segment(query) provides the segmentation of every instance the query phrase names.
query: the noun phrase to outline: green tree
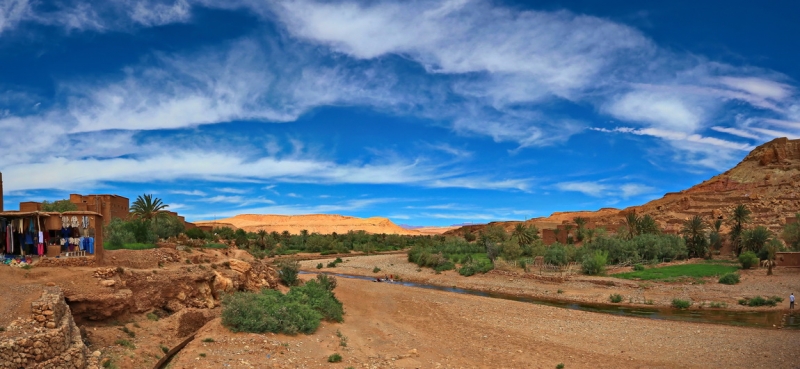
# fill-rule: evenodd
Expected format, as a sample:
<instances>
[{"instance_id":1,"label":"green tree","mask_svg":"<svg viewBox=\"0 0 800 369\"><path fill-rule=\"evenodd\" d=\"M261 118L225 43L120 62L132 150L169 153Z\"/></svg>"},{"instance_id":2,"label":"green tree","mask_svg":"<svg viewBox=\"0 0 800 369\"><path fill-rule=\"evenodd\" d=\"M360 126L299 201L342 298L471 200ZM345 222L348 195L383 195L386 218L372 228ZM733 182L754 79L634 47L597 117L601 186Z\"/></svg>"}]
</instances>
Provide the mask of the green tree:
<instances>
[{"instance_id":1,"label":"green tree","mask_svg":"<svg viewBox=\"0 0 800 369\"><path fill-rule=\"evenodd\" d=\"M625 217L624 224L627 230L627 234L625 235L626 239L633 239L638 233L640 225L639 226L640 220L639 216L635 212L631 211L631 212L627 213Z\"/></svg>"},{"instance_id":2,"label":"green tree","mask_svg":"<svg viewBox=\"0 0 800 369\"><path fill-rule=\"evenodd\" d=\"M707 224L700 215L695 215L694 217L684 222L681 232L685 240L689 257L705 257L707 252L708 242L705 232L707 228Z\"/></svg>"},{"instance_id":3,"label":"green tree","mask_svg":"<svg viewBox=\"0 0 800 369\"><path fill-rule=\"evenodd\" d=\"M733 209L731 220L731 231L729 235L730 237L731 243L737 256L741 255L743 248L742 239L742 235L745 229L745 224L749 223L751 219L751 211L743 204L739 204Z\"/></svg>"},{"instance_id":4,"label":"green tree","mask_svg":"<svg viewBox=\"0 0 800 369\"><path fill-rule=\"evenodd\" d=\"M638 222L638 228L637 230L638 234L660 234L660 229L657 223L654 218L650 215L646 213Z\"/></svg>"},{"instance_id":5,"label":"green tree","mask_svg":"<svg viewBox=\"0 0 800 369\"><path fill-rule=\"evenodd\" d=\"M72 203L67 198L62 200L58 200L51 202L46 200L42 202L42 210L48 212L57 212L62 213L68 211L77 211L78 209L77 205Z\"/></svg>"},{"instance_id":6,"label":"green tree","mask_svg":"<svg viewBox=\"0 0 800 369\"><path fill-rule=\"evenodd\" d=\"M781 237L786 243L789 248L794 251L800 251L800 213L796 213L796 221L785 225L781 233Z\"/></svg>"},{"instance_id":7,"label":"green tree","mask_svg":"<svg viewBox=\"0 0 800 369\"><path fill-rule=\"evenodd\" d=\"M723 239L720 230L723 221L717 218L711 226L711 231L709 235L710 247L714 250L720 250L722 246Z\"/></svg>"},{"instance_id":8,"label":"green tree","mask_svg":"<svg viewBox=\"0 0 800 369\"><path fill-rule=\"evenodd\" d=\"M269 237L269 233L266 230L262 229L257 232L257 243L260 247L262 250L266 249L267 241Z\"/></svg>"},{"instance_id":9,"label":"green tree","mask_svg":"<svg viewBox=\"0 0 800 369\"><path fill-rule=\"evenodd\" d=\"M532 229L528 227L521 223L520 223L515 226L513 233L512 231L512 236L516 238L520 247L520 248L524 248L530 245L533 241L538 235L532 232Z\"/></svg>"},{"instance_id":10,"label":"green tree","mask_svg":"<svg viewBox=\"0 0 800 369\"><path fill-rule=\"evenodd\" d=\"M164 212L169 206L163 203L161 199L155 198L150 194L145 194L143 195L139 195L130 208L130 214L135 218L147 220L153 220L168 215Z\"/></svg>"},{"instance_id":11,"label":"green tree","mask_svg":"<svg viewBox=\"0 0 800 369\"><path fill-rule=\"evenodd\" d=\"M767 257L766 259L768 264L768 268L767 275L772 275L773 273L772 271L775 258L776 257L776 253L780 250L782 245L780 241L776 239L772 239L766 244L765 248L767 252Z\"/></svg>"},{"instance_id":12,"label":"green tree","mask_svg":"<svg viewBox=\"0 0 800 369\"><path fill-rule=\"evenodd\" d=\"M762 226L757 227L752 229L746 230L742 232L741 241L743 247L750 251L752 251L757 254L759 254L765 244L769 241L772 236L772 233L766 227Z\"/></svg>"},{"instance_id":13,"label":"green tree","mask_svg":"<svg viewBox=\"0 0 800 369\"><path fill-rule=\"evenodd\" d=\"M573 220L577 226L576 235L576 239L580 242L584 240L585 236L585 227L588 221L588 218L582 217L575 217Z\"/></svg>"}]
</instances>

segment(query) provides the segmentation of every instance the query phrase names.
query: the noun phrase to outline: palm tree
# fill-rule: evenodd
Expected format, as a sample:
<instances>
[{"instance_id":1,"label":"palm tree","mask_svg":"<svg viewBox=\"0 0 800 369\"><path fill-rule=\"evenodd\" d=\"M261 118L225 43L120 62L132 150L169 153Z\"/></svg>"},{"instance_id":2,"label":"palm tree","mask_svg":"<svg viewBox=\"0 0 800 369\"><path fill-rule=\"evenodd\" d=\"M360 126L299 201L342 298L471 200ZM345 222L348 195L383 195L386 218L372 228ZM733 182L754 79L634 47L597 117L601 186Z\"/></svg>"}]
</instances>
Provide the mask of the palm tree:
<instances>
[{"instance_id":1,"label":"palm tree","mask_svg":"<svg viewBox=\"0 0 800 369\"><path fill-rule=\"evenodd\" d=\"M572 220L577 224L576 239L579 241L583 241L584 238L585 226L588 221L588 219L584 217L576 217Z\"/></svg>"},{"instance_id":2,"label":"palm tree","mask_svg":"<svg viewBox=\"0 0 800 369\"><path fill-rule=\"evenodd\" d=\"M711 232L709 236L711 248L717 251L721 249L723 240L720 233L720 229L722 224L722 220L716 219L711 227Z\"/></svg>"},{"instance_id":3,"label":"palm tree","mask_svg":"<svg viewBox=\"0 0 800 369\"><path fill-rule=\"evenodd\" d=\"M659 234L660 230L654 218L651 215L647 214L639 219L638 226L638 234Z\"/></svg>"},{"instance_id":4,"label":"palm tree","mask_svg":"<svg viewBox=\"0 0 800 369\"><path fill-rule=\"evenodd\" d=\"M530 233L532 233L530 229L521 223L518 223L515 227L512 233L512 236L516 236L519 246L523 248L528 245L534 240L534 236Z\"/></svg>"},{"instance_id":5,"label":"palm tree","mask_svg":"<svg viewBox=\"0 0 800 369\"><path fill-rule=\"evenodd\" d=\"M139 195L130 208L130 214L137 218L147 220L156 219L167 214L162 211L169 207L169 206L163 203L161 199L155 198L150 194L145 194L143 195Z\"/></svg>"},{"instance_id":6,"label":"palm tree","mask_svg":"<svg viewBox=\"0 0 800 369\"><path fill-rule=\"evenodd\" d=\"M266 241L269 236L269 234L266 230L262 229L257 232L258 242L259 246L260 245L262 250L266 248Z\"/></svg>"},{"instance_id":7,"label":"palm tree","mask_svg":"<svg viewBox=\"0 0 800 369\"><path fill-rule=\"evenodd\" d=\"M707 223L703 221L702 217L699 215L695 215L694 217L684 222L681 232L684 237L689 253L689 257L701 257L705 256L708 243L705 232L707 228Z\"/></svg>"},{"instance_id":8,"label":"palm tree","mask_svg":"<svg viewBox=\"0 0 800 369\"><path fill-rule=\"evenodd\" d=\"M782 245L780 241L776 239L771 239L769 243L765 246L767 253L767 259L768 268L767 275L773 275L772 269L775 262L776 253L780 250Z\"/></svg>"},{"instance_id":9,"label":"palm tree","mask_svg":"<svg viewBox=\"0 0 800 369\"><path fill-rule=\"evenodd\" d=\"M772 233L766 227L762 226L757 226L759 227L742 232L741 241L743 247L758 254L762 249L766 243L771 239Z\"/></svg>"},{"instance_id":10,"label":"palm tree","mask_svg":"<svg viewBox=\"0 0 800 369\"><path fill-rule=\"evenodd\" d=\"M751 211L743 204L739 204L733 211L731 220L732 224L730 235L731 242L738 257L741 253L743 248L742 245L742 234L744 230L744 224L749 223L751 219L750 217Z\"/></svg>"},{"instance_id":11,"label":"palm tree","mask_svg":"<svg viewBox=\"0 0 800 369\"><path fill-rule=\"evenodd\" d=\"M624 223L627 228L627 239L631 239L637 235L640 225L640 219L635 212L631 211L626 215Z\"/></svg>"}]
</instances>

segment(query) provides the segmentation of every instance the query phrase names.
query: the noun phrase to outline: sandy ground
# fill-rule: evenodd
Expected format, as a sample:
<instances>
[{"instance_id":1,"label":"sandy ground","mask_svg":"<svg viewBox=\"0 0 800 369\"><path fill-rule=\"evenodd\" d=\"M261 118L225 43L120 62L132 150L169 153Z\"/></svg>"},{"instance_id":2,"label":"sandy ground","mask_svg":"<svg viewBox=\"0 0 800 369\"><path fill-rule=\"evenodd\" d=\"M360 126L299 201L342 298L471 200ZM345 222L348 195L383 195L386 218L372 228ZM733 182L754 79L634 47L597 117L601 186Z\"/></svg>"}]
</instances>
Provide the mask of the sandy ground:
<instances>
[{"instance_id":1,"label":"sandy ground","mask_svg":"<svg viewBox=\"0 0 800 369\"><path fill-rule=\"evenodd\" d=\"M549 299L601 303L608 303L609 294L621 294L625 305L642 305L651 302L653 306L669 306L674 298L692 301L695 307L713 302L725 302L728 309L787 309L789 293L800 294L800 268L775 268L773 276L766 276L766 269L740 270L741 282L736 285L719 284L713 277L702 283L686 282L670 283L642 282L606 277L592 277L581 275L574 275L564 282L552 282L534 279L536 274L524 279L522 270L518 269L513 273L494 271L487 274L464 277L452 270L436 274L431 268L421 268L408 262L405 254L363 256L343 257L344 262L333 268L316 269L317 264L322 262L325 267L332 259L308 260L301 262L301 268L308 271L383 277L388 274L398 276L404 280L450 287L455 287L538 297ZM785 299L784 304L776 308L751 308L738 305L738 299L756 296L780 296ZM382 269L379 273L372 273L375 267ZM628 269L611 271L613 273L632 270Z\"/></svg>"},{"instance_id":2,"label":"sandy ground","mask_svg":"<svg viewBox=\"0 0 800 369\"><path fill-rule=\"evenodd\" d=\"M559 362L570 368L748 368L798 367L800 361L800 333L795 331L746 328L629 318L495 299L441 292L359 280L339 278L335 294L344 303L346 314L344 323L325 323L315 334L292 336L265 334L230 333L215 320L202 329L197 336L173 361L171 368L348 368L554 368ZM327 357L337 352L344 358L340 364L329 364ZM346 347L342 346L337 331L347 338Z\"/></svg>"}]
</instances>

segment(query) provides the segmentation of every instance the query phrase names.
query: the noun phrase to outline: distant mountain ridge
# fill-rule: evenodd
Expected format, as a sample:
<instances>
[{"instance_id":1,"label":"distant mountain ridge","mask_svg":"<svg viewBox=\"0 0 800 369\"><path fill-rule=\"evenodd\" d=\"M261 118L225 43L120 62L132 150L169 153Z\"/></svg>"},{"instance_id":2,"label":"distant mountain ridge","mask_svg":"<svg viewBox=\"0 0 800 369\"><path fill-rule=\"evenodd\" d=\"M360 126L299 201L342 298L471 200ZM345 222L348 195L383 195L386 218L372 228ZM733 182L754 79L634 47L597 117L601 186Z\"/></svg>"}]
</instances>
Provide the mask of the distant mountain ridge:
<instances>
[{"instance_id":1,"label":"distant mountain ridge","mask_svg":"<svg viewBox=\"0 0 800 369\"><path fill-rule=\"evenodd\" d=\"M447 229L436 232L428 227L422 227L415 229L406 229L394 223L389 219L381 217L361 218L349 216L322 214L298 215L241 214L234 217L212 221L204 221L194 222L199 226L224 227L225 226L250 232L257 232L261 230L281 232L288 231L293 234L298 234L303 230L313 233L328 234L335 232L340 234L349 232L362 230L368 233L379 234L383 233L388 234L413 235L435 234L442 233Z\"/></svg>"},{"instance_id":2,"label":"distant mountain ridge","mask_svg":"<svg viewBox=\"0 0 800 369\"><path fill-rule=\"evenodd\" d=\"M641 215L648 214L655 218L663 230L670 233L675 233L679 231L684 221L695 215L700 215L708 219L727 219L736 205L744 203L752 212L752 225L763 225L776 232L785 224L786 220L800 211L800 140L790 140L786 138L778 138L754 148L739 164L729 170L683 191L665 194L662 198L654 200L642 205L629 207L621 210L613 208L605 208L595 211L556 212L547 217L535 218L522 222L498 222L488 223L500 225L509 230L519 223L532 224L542 229L554 229L560 225L573 222L574 217L586 217L593 227L604 227L612 230L622 224L625 215L631 211ZM460 228L447 233L452 234L474 233L487 225L473 225Z\"/></svg>"}]
</instances>

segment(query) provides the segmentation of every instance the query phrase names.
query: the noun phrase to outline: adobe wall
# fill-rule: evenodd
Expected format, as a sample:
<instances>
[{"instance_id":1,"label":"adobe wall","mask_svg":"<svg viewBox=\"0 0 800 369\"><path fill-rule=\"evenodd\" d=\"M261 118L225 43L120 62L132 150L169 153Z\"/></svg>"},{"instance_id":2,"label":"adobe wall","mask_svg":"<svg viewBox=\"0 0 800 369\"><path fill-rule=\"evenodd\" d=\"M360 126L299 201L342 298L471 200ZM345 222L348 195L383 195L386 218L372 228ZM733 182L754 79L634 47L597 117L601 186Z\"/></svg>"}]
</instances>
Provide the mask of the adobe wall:
<instances>
[{"instance_id":1,"label":"adobe wall","mask_svg":"<svg viewBox=\"0 0 800 369\"><path fill-rule=\"evenodd\" d=\"M47 287L40 299L32 303L30 320L37 328L19 336L6 339L0 342L0 368L16 369L21 368L46 369L98 369L96 356L90 359L87 347L83 343L79 330L74 321L60 289L53 287Z\"/></svg>"},{"instance_id":2,"label":"adobe wall","mask_svg":"<svg viewBox=\"0 0 800 369\"><path fill-rule=\"evenodd\" d=\"M113 218L127 219L129 212L129 199L118 195L88 195L84 196L79 194L71 194L69 199L71 203L75 204L80 211L93 211L102 214L104 219L104 224L108 225Z\"/></svg>"},{"instance_id":3,"label":"adobe wall","mask_svg":"<svg viewBox=\"0 0 800 369\"><path fill-rule=\"evenodd\" d=\"M777 266L786 267L800 267L800 252L777 252L775 260Z\"/></svg>"},{"instance_id":4,"label":"adobe wall","mask_svg":"<svg viewBox=\"0 0 800 369\"><path fill-rule=\"evenodd\" d=\"M20 202L19 208L20 212L30 212L41 211L42 209L42 203L38 202Z\"/></svg>"}]
</instances>

